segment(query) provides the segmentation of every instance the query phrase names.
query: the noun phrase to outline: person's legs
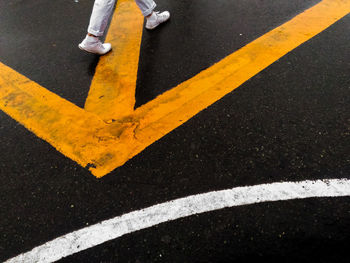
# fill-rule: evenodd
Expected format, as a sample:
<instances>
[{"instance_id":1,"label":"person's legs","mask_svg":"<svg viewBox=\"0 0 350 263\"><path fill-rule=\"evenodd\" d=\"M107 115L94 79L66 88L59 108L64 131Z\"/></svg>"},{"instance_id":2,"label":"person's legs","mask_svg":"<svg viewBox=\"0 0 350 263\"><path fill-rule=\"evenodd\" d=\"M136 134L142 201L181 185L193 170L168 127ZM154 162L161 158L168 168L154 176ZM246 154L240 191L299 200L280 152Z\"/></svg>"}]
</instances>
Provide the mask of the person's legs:
<instances>
[{"instance_id":1,"label":"person's legs","mask_svg":"<svg viewBox=\"0 0 350 263\"><path fill-rule=\"evenodd\" d=\"M113 11L115 0L95 0L94 6L91 14L90 21L88 28L88 33L83 41L79 44L79 48L86 51L97 54L102 55L108 53L111 49L111 44L109 43L102 44L102 42L97 38L103 35L108 23L110 17ZM161 13L159 12L154 12L154 8L156 7L156 3L152 0L135 0L142 13L146 18L146 29L153 29L170 18L170 13L166 11Z\"/></svg>"},{"instance_id":2,"label":"person's legs","mask_svg":"<svg viewBox=\"0 0 350 263\"><path fill-rule=\"evenodd\" d=\"M110 17L114 8L115 0L95 0L88 28L88 33L83 41L79 44L79 48L88 52L97 54L102 55L108 53L111 49L111 44L107 43L104 44L97 38L103 35L108 23Z\"/></svg>"},{"instance_id":3,"label":"person's legs","mask_svg":"<svg viewBox=\"0 0 350 263\"><path fill-rule=\"evenodd\" d=\"M110 17L113 11L115 0L95 0L95 1L90 19L90 22L88 28L88 33L98 37L103 35L108 23Z\"/></svg>"}]
</instances>

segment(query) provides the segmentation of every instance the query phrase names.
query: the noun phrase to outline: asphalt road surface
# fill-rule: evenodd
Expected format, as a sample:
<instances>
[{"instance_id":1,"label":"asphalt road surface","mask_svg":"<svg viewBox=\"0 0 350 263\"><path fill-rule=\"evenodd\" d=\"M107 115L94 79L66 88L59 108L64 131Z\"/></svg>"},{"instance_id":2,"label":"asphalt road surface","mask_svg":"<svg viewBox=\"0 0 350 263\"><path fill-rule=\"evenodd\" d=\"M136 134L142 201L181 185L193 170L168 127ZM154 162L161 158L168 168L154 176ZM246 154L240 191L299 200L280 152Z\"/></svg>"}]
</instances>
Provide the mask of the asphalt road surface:
<instances>
[{"instance_id":1,"label":"asphalt road surface","mask_svg":"<svg viewBox=\"0 0 350 263\"><path fill-rule=\"evenodd\" d=\"M5 261L61 236L115 217L183 197L244 186L311 180L350 179L350 15L347 14L246 81L240 86L152 144L124 164L98 179L85 167L80 165L26 128L8 112L0 109L0 262ZM58 262L242 262L262 260L269 262L347 262L350 245L350 195L341 197L320 197L248 204L196 214L123 235L64 258ZM157 0L158 10L169 10L172 16L170 21L154 31L143 30L137 77L135 108L139 108L260 37L323 1L316 0ZM79 50L77 46L85 35L94 0L10 0L0 0L0 62L77 106L83 108L99 57ZM0 93L15 81L8 78L5 84L0 77Z\"/></svg>"}]
</instances>

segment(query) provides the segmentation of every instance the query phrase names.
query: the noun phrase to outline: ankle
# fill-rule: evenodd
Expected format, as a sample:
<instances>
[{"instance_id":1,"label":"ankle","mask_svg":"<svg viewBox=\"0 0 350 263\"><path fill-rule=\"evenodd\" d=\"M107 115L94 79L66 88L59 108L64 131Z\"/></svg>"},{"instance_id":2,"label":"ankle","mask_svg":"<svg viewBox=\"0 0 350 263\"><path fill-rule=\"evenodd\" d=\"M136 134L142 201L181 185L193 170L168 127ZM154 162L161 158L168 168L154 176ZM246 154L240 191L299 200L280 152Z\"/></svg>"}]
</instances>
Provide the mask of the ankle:
<instances>
[{"instance_id":1,"label":"ankle","mask_svg":"<svg viewBox=\"0 0 350 263\"><path fill-rule=\"evenodd\" d=\"M90 33L87 33L87 36L98 38L98 37Z\"/></svg>"},{"instance_id":2,"label":"ankle","mask_svg":"<svg viewBox=\"0 0 350 263\"><path fill-rule=\"evenodd\" d=\"M152 20L156 19L156 15L155 12L153 12L148 16L146 16L147 21L148 20Z\"/></svg>"}]
</instances>

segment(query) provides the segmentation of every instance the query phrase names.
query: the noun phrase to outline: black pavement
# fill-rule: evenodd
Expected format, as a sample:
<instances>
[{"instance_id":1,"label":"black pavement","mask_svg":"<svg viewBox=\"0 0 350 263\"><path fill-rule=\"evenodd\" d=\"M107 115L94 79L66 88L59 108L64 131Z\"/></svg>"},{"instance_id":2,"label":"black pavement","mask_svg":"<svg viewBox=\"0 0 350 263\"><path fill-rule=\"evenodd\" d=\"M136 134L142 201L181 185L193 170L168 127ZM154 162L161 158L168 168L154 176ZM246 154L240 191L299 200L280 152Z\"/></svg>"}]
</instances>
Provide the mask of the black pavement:
<instances>
[{"instance_id":1,"label":"black pavement","mask_svg":"<svg viewBox=\"0 0 350 263\"><path fill-rule=\"evenodd\" d=\"M350 178L350 46L350 15L347 16L291 52L226 96L179 127L114 171L98 180L91 173L66 157L0 110L0 261L6 260L62 235L119 215L178 198L211 191L267 183L319 179ZM59 262L246 262L250 260L267 260L271 262L347 262L350 240L350 197L283 201L230 208L173 221L127 235L63 259ZM192 0L158 0L159 10L169 10L172 15L171 21L155 31L144 31L141 49L136 97L138 107L211 65L320 1L313 0ZM35 0L0 0L0 61L82 108L99 57L79 50L77 45L85 35L93 0Z\"/></svg>"}]
</instances>

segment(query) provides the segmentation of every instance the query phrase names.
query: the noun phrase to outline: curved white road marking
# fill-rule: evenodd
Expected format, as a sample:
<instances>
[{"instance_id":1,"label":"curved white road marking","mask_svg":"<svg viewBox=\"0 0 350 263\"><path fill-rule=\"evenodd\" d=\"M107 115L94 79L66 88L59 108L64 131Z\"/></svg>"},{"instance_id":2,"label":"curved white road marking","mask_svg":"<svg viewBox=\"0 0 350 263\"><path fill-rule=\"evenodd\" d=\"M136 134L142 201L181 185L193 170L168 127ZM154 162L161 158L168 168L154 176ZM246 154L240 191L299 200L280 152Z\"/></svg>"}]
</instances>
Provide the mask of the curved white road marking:
<instances>
[{"instance_id":1,"label":"curved white road marking","mask_svg":"<svg viewBox=\"0 0 350 263\"><path fill-rule=\"evenodd\" d=\"M318 197L333 197L350 196L350 179L333 179L331 180L324 180L293 182L274 183L243 187L238 187L226 190L218 191L195 195L167 202L122 215L59 237L42 245L37 247L30 251L8 260L4 263L15 262L53 262L65 257L86 249L91 248L105 242L139 230L151 227L166 222L193 215L225 208L271 201L277 201Z\"/></svg>"}]
</instances>

